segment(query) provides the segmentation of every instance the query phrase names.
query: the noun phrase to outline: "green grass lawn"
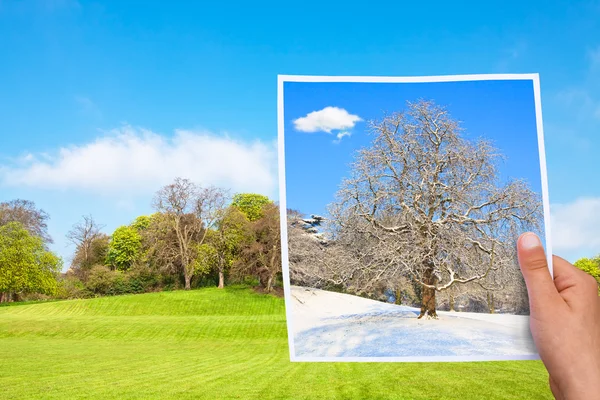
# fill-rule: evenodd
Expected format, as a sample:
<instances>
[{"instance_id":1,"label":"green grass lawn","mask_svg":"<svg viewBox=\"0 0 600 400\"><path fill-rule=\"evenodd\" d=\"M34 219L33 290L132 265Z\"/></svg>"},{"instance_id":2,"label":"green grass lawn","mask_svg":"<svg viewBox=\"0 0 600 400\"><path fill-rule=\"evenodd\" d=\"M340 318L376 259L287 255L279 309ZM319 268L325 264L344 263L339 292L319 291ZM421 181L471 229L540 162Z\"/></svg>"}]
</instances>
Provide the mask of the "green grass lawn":
<instances>
[{"instance_id":1,"label":"green grass lawn","mask_svg":"<svg viewBox=\"0 0 600 400\"><path fill-rule=\"evenodd\" d=\"M187 292L169 292L0 307L0 399L137 399L160 398L197 399L544 399L552 399L547 384L547 375L540 361L472 363L289 363L283 299L255 293L246 288L230 288L223 290L209 288Z\"/></svg>"}]
</instances>

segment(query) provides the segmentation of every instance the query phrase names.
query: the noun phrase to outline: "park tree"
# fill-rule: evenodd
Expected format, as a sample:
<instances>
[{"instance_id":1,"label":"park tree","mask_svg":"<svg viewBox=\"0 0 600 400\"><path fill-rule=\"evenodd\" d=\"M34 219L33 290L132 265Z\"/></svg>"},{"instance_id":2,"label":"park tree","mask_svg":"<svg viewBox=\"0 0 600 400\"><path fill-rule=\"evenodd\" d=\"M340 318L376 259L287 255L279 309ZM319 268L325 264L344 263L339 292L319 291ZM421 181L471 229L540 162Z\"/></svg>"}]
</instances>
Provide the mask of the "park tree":
<instances>
[{"instance_id":1,"label":"park tree","mask_svg":"<svg viewBox=\"0 0 600 400\"><path fill-rule=\"evenodd\" d=\"M81 245L76 248L75 253L72 260L70 269L79 279L86 280L89 272L94 265L105 265L107 259L110 243L110 236L101 232L97 236L90 240L89 246L85 246Z\"/></svg>"},{"instance_id":2,"label":"park tree","mask_svg":"<svg viewBox=\"0 0 600 400\"><path fill-rule=\"evenodd\" d=\"M542 200L523 180L500 180L498 169L501 153L484 139L471 140L463 136L461 127L446 110L430 101L409 102L406 111L393 113L369 124L372 141L371 145L358 151L351 166L350 176L343 180L334 203L329 207L332 218L331 229L335 238L353 258L353 262L338 266L349 280L365 286L382 280L395 281L404 275L420 285L421 312L419 317L436 318L436 294L458 285L484 281L507 265L515 265L515 260L507 249L514 246L515 232L541 229Z\"/></svg>"},{"instance_id":3,"label":"park tree","mask_svg":"<svg viewBox=\"0 0 600 400\"><path fill-rule=\"evenodd\" d=\"M138 257L141 249L142 241L142 237L136 228L132 226L119 226L114 232L111 237L106 258L106 262L113 268L121 271L125 271L129 269Z\"/></svg>"},{"instance_id":4,"label":"park tree","mask_svg":"<svg viewBox=\"0 0 600 400\"><path fill-rule=\"evenodd\" d=\"M71 267L74 269L88 269L100 260L98 258L103 254L97 254L103 252L100 244L105 243L106 237L100 232L104 226L97 223L90 214L82 217L82 220L73 225L72 229L65 235L67 239L76 246L75 255L73 259ZM101 236L103 240L99 241Z\"/></svg>"},{"instance_id":5,"label":"park tree","mask_svg":"<svg viewBox=\"0 0 600 400\"><path fill-rule=\"evenodd\" d=\"M205 241L208 231L214 228L223 215L227 201L227 192L217 187L200 187L187 179L177 178L173 183L165 186L159 190L154 199L154 208L161 213L161 218L157 218L156 232L162 233L156 236L155 247L155 252L162 262L179 269L183 272L186 290L191 289L191 280L196 272L198 265L196 260L199 255L198 250Z\"/></svg>"},{"instance_id":6,"label":"park tree","mask_svg":"<svg viewBox=\"0 0 600 400\"><path fill-rule=\"evenodd\" d=\"M238 208L241 212L245 214L249 221L255 221L261 218L263 214L263 207L268 204L273 202L266 196L260 194L250 193L241 193L235 195L232 200L231 206Z\"/></svg>"},{"instance_id":7,"label":"park tree","mask_svg":"<svg viewBox=\"0 0 600 400\"><path fill-rule=\"evenodd\" d=\"M17 199L6 202L0 202L0 227L11 222L19 222L31 235L39 237L47 244L53 243L52 239L48 233L47 221L49 220L49 215L43 210L36 207L34 202L22 199Z\"/></svg>"},{"instance_id":8,"label":"park tree","mask_svg":"<svg viewBox=\"0 0 600 400\"><path fill-rule=\"evenodd\" d=\"M28 293L38 293L50 295L55 295L57 288L57 279L62 267L61 259L46 249L42 238L31 234L20 222L10 222L0 226L0 301L17 300L20 295Z\"/></svg>"},{"instance_id":9,"label":"park tree","mask_svg":"<svg viewBox=\"0 0 600 400\"><path fill-rule=\"evenodd\" d=\"M215 228L208 231L205 241L199 249L204 265L207 265L219 274L218 288L224 288L225 282L225 276L230 270L232 266L241 256L243 249L251 243L254 237L251 228L251 224L246 215L234 206L230 206L224 211L222 216L217 223Z\"/></svg>"},{"instance_id":10,"label":"park tree","mask_svg":"<svg viewBox=\"0 0 600 400\"><path fill-rule=\"evenodd\" d=\"M149 228L152 221L153 215L147 216L149 215L141 215L136 218L130 225L134 228L139 232L141 232Z\"/></svg>"},{"instance_id":11,"label":"park tree","mask_svg":"<svg viewBox=\"0 0 600 400\"><path fill-rule=\"evenodd\" d=\"M243 248L241 260L237 265L236 271L238 275L253 275L258 277L261 286L268 292L272 291L277 276L281 271L281 245L280 226L279 207L271 202L262 206L262 217L254 221L251 226L253 239L251 243Z\"/></svg>"}]
</instances>

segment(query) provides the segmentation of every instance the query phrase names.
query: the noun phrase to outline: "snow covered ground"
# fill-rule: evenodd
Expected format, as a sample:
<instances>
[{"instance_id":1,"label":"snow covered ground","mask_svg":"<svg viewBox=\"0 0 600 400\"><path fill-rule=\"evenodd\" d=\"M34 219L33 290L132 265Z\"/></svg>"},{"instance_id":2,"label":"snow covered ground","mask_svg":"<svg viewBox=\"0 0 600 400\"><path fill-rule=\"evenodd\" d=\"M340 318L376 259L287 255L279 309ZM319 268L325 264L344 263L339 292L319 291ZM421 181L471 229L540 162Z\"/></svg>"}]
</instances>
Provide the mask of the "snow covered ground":
<instances>
[{"instance_id":1,"label":"snow covered ground","mask_svg":"<svg viewBox=\"0 0 600 400\"><path fill-rule=\"evenodd\" d=\"M346 294L292 286L292 324L296 357L442 357L446 356L501 357L517 356L522 357L535 356L536 352L529 330L529 318L525 316L498 314L485 314L461 312L438 312L439 320L417 319L419 309L380 302Z\"/></svg>"}]
</instances>

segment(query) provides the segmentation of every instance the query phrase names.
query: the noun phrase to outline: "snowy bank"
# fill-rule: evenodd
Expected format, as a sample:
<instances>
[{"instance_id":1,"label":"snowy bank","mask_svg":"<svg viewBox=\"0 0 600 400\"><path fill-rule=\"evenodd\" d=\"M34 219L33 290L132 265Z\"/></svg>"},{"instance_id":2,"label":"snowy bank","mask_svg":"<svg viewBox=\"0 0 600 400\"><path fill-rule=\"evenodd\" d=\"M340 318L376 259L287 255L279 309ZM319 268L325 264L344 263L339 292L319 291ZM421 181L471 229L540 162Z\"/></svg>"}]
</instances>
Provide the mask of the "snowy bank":
<instances>
[{"instance_id":1,"label":"snowy bank","mask_svg":"<svg viewBox=\"0 0 600 400\"><path fill-rule=\"evenodd\" d=\"M291 306L295 353L296 357L413 357L438 356L535 356L536 352L529 330L529 317L503 314L486 314L438 311L439 320L416 319L420 309L384 303L355 296L316 289L291 286Z\"/></svg>"}]
</instances>

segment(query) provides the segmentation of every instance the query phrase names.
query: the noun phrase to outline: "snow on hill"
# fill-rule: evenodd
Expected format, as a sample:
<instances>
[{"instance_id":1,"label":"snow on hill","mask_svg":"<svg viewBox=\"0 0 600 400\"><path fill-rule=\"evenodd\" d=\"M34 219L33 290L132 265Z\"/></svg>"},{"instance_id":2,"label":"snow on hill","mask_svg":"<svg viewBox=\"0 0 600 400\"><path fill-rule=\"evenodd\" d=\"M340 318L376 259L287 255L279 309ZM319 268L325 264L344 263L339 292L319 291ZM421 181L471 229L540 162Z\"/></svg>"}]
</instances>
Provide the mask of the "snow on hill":
<instances>
[{"instance_id":1,"label":"snow on hill","mask_svg":"<svg viewBox=\"0 0 600 400\"><path fill-rule=\"evenodd\" d=\"M466 356L499 358L506 357L524 358L536 356L536 350L529 331L529 317L503 314L484 314L460 312L438 312L439 320L416 319L420 309L379 302L351 295L303 287L291 286L292 305L292 327L294 335L295 355L299 357L460 357Z\"/></svg>"}]
</instances>

